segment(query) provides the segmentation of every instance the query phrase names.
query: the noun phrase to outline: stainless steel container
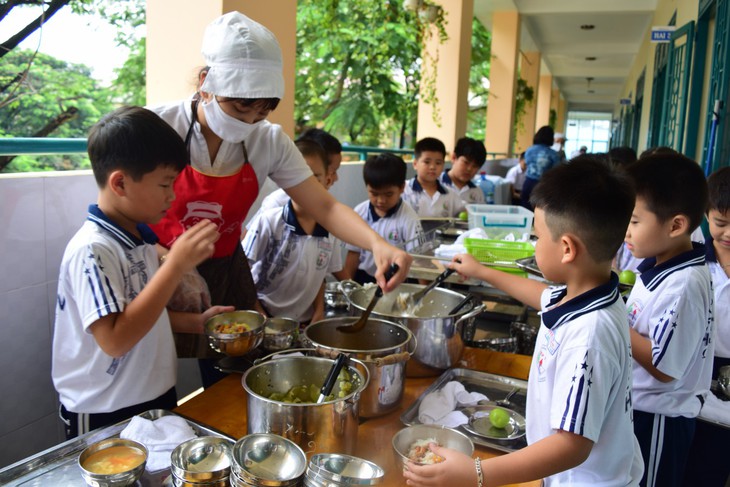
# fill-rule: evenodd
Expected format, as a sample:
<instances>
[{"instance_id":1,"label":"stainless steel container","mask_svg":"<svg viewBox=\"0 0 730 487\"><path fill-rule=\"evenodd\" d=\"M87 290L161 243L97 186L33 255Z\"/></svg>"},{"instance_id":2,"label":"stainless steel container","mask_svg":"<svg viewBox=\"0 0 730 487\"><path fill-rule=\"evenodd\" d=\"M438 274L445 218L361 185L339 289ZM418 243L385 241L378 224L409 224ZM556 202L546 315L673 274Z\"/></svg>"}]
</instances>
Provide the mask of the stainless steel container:
<instances>
[{"instance_id":1,"label":"stainless steel container","mask_svg":"<svg viewBox=\"0 0 730 487\"><path fill-rule=\"evenodd\" d=\"M447 369L456 365L464 350L463 329L471 325L478 314L483 311L484 305L480 302L468 304L453 316L448 313L464 299L465 295L452 290L436 288L426 295L414 314L405 316L400 313L396 301L400 293L413 293L421 290L426 286L411 284L401 284L396 290L385 295L379 300L372 313L371 317L399 323L408 328L416 337L418 346L406 369L407 376L412 377L437 376ZM375 286L367 287L357 286L347 294L352 314L359 315L365 310L375 291Z\"/></svg>"},{"instance_id":2,"label":"stainless steel container","mask_svg":"<svg viewBox=\"0 0 730 487\"><path fill-rule=\"evenodd\" d=\"M285 394L295 386L321 386L335 361L327 358L312 356L294 356L283 352L266 358L246 371L241 381L248 397L247 433L273 433L284 437L299 445L308 456L322 452L335 452L353 453L356 445L359 420L359 399L368 382L367 366L354 358L346 369L353 378L352 390L342 398L337 398L341 387L336 383L333 393L337 399L320 403L289 403L268 399L275 392Z\"/></svg>"},{"instance_id":3,"label":"stainless steel container","mask_svg":"<svg viewBox=\"0 0 730 487\"><path fill-rule=\"evenodd\" d=\"M304 486L309 487L344 487L354 485L377 485L383 483L384 470L376 464L363 459L347 455L335 454L315 454L310 461L304 479Z\"/></svg>"},{"instance_id":4,"label":"stainless steel container","mask_svg":"<svg viewBox=\"0 0 730 487\"><path fill-rule=\"evenodd\" d=\"M197 486L202 487L216 487L227 484L231 469L231 453L232 445L230 441L224 438L208 436L204 436L191 439L182 443L174 449L171 455L171 470L174 486L179 487Z\"/></svg>"},{"instance_id":5,"label":"stainless steel container","mask_svg":"<svg viewBox=\"0 0 730 487\"><path fill-rule=\"evenodd\" d=\"M232 455L233 459L231 477L231 485L243 487L247 486L288 487L298 485L307 467L307 459L301 448L293 442L279 435L264 433L258 433L245 436L238 440L233 448Z\"/></svg>"},{"instance_id":6,"label":"stainless steel container","mask_svg":"<svg viewBox=\"0 0 730 487\"><path fill-rule=\"evenodd\" d=\"M328 308L335 309L343 309L348 307L349 303L346 297L345 293L341 287L339 282L327 282L325 285L325 303Z\"/></svg>"},{"instance_id":7,"label":"stainless steel container","mask_svg":"<svg viewBox=\"0 0 730 487\"><path fill-rule=\"evenodd\" d=\"M516 352L525 355L531 355L533 354L538 332L538 327L526 323L515 321L510 324L510 333L511 337L515 337L517 339Z\"/></svg>"},{"instance_id":8,"label":"stainless steel container","mask_svg":"<svg viewBox=\"0 0 730 487\"><path fill-rule=\"evenodd\" d=\"M362 394L360 401L360 417L366 418L380 416L394 410L400 405L404 391L406 364L417 348L414 334L401 324L379 319L369 319L365 327L356 333L344 333L336 329L340 326L348 326L358 319L351 317L339 317L324 320L310 324L304 331L305 340L314 347L317 353L326 357L335 358L340 351L366 364L369 374L369 384Z\"/></svg>"}]
</instances>

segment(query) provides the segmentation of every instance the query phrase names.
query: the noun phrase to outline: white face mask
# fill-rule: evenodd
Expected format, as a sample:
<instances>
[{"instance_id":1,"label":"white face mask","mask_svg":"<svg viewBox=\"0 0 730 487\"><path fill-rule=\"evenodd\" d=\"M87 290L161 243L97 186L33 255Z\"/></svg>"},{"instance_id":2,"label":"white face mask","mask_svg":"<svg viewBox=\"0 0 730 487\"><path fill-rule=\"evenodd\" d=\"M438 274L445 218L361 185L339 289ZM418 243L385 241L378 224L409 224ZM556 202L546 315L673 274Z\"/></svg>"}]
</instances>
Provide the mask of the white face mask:
<instances>
[{"instance_id":1,"label":"white face mask","mask_svg":"<svg viewBox=\"0 0 730 487\"><path fill-rule=\"evenodd\" d=\"M253 123L248 123L237 119L224 112L217 101L216 97L214 95L209 102L203 102L203 108L206 121L210 129L223 140L232 143L239 143L245 140L256 128L262 124L263 120Z\"/></svg>"}]
</instances>

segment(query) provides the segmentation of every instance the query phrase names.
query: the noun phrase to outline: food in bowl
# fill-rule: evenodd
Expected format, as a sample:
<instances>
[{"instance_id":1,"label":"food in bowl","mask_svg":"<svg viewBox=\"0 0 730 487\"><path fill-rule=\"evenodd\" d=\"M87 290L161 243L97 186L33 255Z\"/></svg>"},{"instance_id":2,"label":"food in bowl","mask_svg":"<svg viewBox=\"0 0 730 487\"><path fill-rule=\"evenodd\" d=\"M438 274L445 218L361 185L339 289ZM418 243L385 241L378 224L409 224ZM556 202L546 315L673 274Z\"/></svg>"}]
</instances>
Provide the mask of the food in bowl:
<instances>
[{"instance_id":1,"label":"food in bowl","mask_svg":"<svg viewBox=\"0 0 730 487\"><path fill-rule=\"evenodd\" d=\"M412 451L413 447L423 447L428 448L429 443L435 443L440 446L461 452L469 456L473 455L474 445L471 439L464 433L444 426L432 424L415 424L399 430L393 437L392 444L396 457L405 465L410 461L412 456L420 453L424 458L414 463L421 463L425 461L435 461L436 459L430 456L426 450Z\"/></svg>"},{"instance_id":2,"label":"food in bowl","mask_svg":"<svg viewBox=\"0 0 730 487\"><path fill-rule=\"evenodd\" d=\"M142 464L146 459L146 454L135 447L119 445L121 446L113 446L96 452L92 454L82 462L82 467L90 472L97 474L113 475L131 470Z\"/></svg>"},{"instance_id":3,"label":"food in bowl","mask_svg":"<svg viewBox=\"0 0 730 487\"><path fill-rule=\"evenodd\" d=\"M418 440L412 443L407 455L408 459L414 463L425 465L440 463L444 461L445 459L433 452L430 448L430 444L436 444L437 446L441 446L434 437L425 439Z\"/></svg>"},{"instance_id":4,"label":"food in bowl","mask_svg":"<svg viewBox=\"0 0 730 487\"><path fill-rule=\"evenodd\" d=\"M215 326L213 329L216 333L223 334L237 334L246 332L251 330L252 327L244 323L223 323Z\"/></svg>"}]
</instances>

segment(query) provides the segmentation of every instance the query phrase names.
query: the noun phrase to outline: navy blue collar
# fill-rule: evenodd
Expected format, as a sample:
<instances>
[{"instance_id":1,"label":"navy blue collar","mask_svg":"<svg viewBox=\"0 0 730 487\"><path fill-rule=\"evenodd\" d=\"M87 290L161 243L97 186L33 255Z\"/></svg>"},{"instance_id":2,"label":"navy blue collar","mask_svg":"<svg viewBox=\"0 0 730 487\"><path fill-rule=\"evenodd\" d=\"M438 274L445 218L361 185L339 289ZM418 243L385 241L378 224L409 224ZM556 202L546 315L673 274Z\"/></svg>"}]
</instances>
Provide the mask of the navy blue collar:
<instances>
[{"instance_id":1,"label":"navy blue collar","mask_svg":"<svg viewBox=\"0 0 730 487\"><path fill-rule=\"evenodd\" d=\"M423 192L424 190L419 181L417 177L414 177L413 180L412 187L413 191L419 192ZM437 191L442 194L446 194L447 190L442 186L438 179L436 180L437 190Z\"/></svg>"},{"instance_id":2,"label":"navy blue collar","mask_svg":"<svg viewBox=\"0 0 730 487\"><path fill-rule=\"evenodd\" d=\"M706 261L705 257L706 251L705 245L692 241L693 249L676 256L659 265L656 265L656 257L648 258L642 261L638 266L639 276L645 286L649 291L653 291L660 285L663 280L674 272L691 266L700 265L705 265Z\"/></svg>"},{"instance_id":3,"label":"navy blue collar","mask_svg":"<svg viewBox=\"0 0 730 487\"><path fill-rule=\"evenodd\" d=\"M712 237L708 237L705 242L705 258L707 262L713 262L717 263L718 262L714 247L713 241Z\"/></svg>"},{"instance_id":4,"label":"navy blue collar","mask_svg":"<svg viewBox=\"0 0 730 487\"><path fill-rule=\"evenodd\" d=\"M442 173L441 178L441 182L446 185L453 186L454 186L453 182L449 175L447 171L446 170ZM476 185L471 181L467 181L467 184L466 182L467 187L472 188L476 187Z\"/></svg>"},{"instance_id":5,"label":"navy blue collar","mask_svg":"<svg viewBox=\"0 0 730 487\"><path fill-rule=\"evenodd\" d=\"M304 236L308 235L301 226L297 218L293 208L291 198L282 209L282 218L286 226L297 235ZM311 235L314 237L328 237L329 233L326 229L317 223L316 223L313 231Z\"/></svg>"},{"instance_id":6,"label":"navy blue collar","mask_svg":"<svg viewBox=\"0 0 730 487\"><path fill-rule=\"evenodd\" d=\"M146 244L156 244L158 241L158 237L150 227L143 223L138 223L136 227L138 232L140 233L141 239L124 229L115 222L108 218L96 204L89 205L87 219L96 224L105 230L120 243L130 249Z\"/></svg>"},{"instance_id":7,"label":"navy blue collar","mask_svg":"<svg viewBox=\"0 0 730 487\"><path fill-rule=\"evenodd\" d=\"M402 204L403 200L399 199L398 203L388 210L385 215L381 217L377 214L373 205L369 202L369 213L371 218L373 222L377 222L382 218L388 218L394 215L400 208Z\"/></svg>"},{"instance_id":8,"label":"navy blue collar","mask_svg":"<svg viewBox=\"0 0 730 487\"><path fill-rule=\"evenodd\" d=\"M574 320L583 315L609 306L616 302L620 297L618 290L618 276L612 272L608 283L601 285L582 294L572 299L567 302L548 310L542 313L542 320L547 328L552 329L557 327L569 321ZM567 287L560 287L553 291L548 304L548 308L555 305L567 294Z\"/></svg>"}]
</instances>

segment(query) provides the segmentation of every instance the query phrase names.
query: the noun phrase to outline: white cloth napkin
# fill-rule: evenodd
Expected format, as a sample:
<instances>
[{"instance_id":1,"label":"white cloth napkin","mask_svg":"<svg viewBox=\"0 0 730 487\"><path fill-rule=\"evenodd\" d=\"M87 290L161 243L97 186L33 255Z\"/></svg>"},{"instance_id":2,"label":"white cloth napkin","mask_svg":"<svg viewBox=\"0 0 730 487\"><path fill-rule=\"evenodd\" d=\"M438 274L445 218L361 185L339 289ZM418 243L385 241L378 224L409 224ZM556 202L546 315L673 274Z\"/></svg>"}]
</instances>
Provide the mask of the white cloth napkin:
<instances>
[{"instance_id":1,"label":"white cloth napkin","mask_svg":"<svg viewBox=\"0 0 730 487\"><path fill-rule=\"evenodd\" d=\"M153 472L170 467L172 451L180 444L197 436L195 432L184 418L173 415L162 417L153 421L135 415L128 425L120 433L121 438L128 439L139 442L147 448L149 453L146 467L147 471Z\"/></svg>"},{"instance_id":2,"label":"white cloth napkin","mask_svg":"<svg viewBox=\"0 0 730 487\"><path fill-rule=\"evenodd\" d=\"M718 398L712 393L707 393L704 404L700 412L700 417L708 420L717 421L730 425L730 401L724 401Z\"/></svg>"},{"instance_id":3,"label":"white cloth napkin","mask_svg":"<svg viewBox=\"0 0 730 487\"><path fill-rule=\"evenodd\" d=\"M454 411L458 407L473 406L481 400L489 399L483 394L475 392L468 392L460 382L456 381L450 381L440 389L424 396L419 406L418 418L421 423L426 424L437 424L449 427L455 427L468 422L468 418L461 411Z\"/></svg>"}]
</instances>

